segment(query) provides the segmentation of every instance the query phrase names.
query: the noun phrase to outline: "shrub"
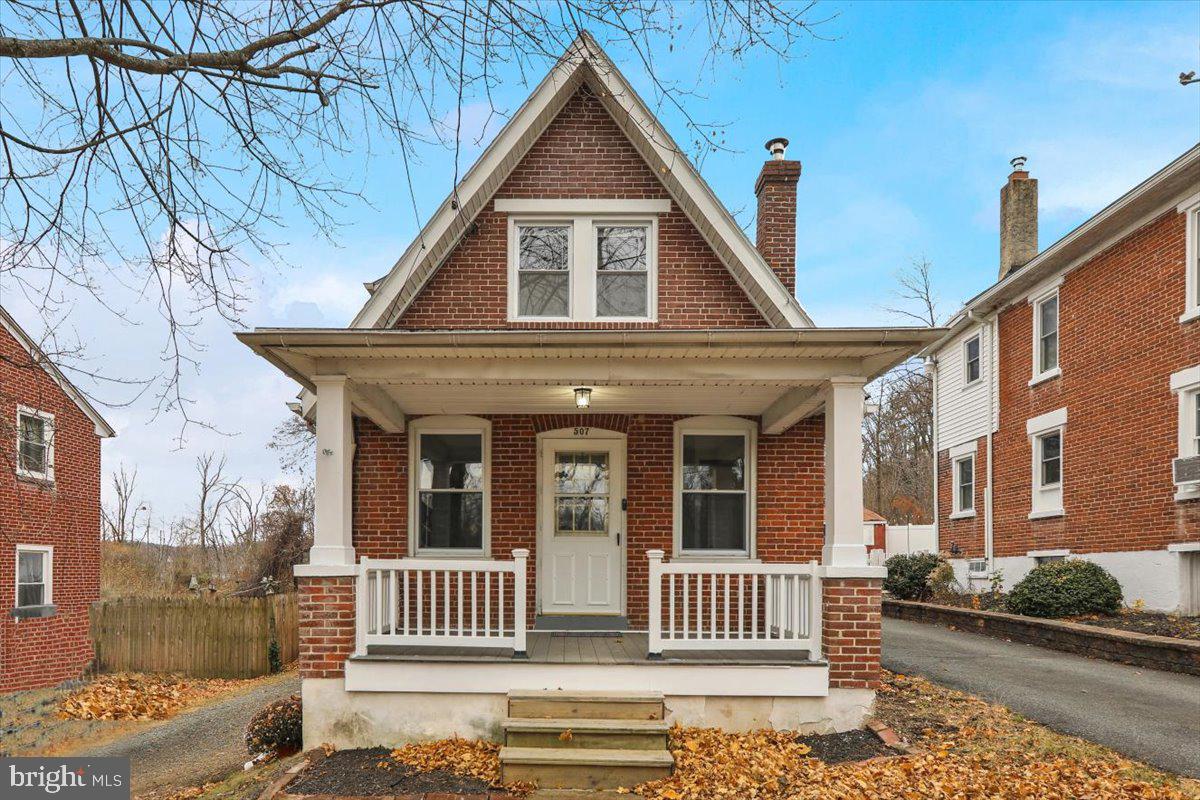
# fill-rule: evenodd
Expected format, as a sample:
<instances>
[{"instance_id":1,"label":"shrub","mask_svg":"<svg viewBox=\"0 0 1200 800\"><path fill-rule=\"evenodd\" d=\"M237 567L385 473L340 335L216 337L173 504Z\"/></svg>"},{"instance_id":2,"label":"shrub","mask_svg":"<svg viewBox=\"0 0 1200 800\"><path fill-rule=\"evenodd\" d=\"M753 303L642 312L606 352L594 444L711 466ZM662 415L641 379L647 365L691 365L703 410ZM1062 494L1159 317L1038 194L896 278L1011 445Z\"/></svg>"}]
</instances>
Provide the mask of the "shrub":
<instances>
[{"instance_id":1,"label":"shrub","mask_svg":"<svg viewBox=\"0 0 1200 800\"><path fill-rule=\"evenodd\" d=\"M302 745L302 709L300 695L293 695L287 698L270 703L254 715L247 727L245 739L248 752L252 755L274 752L299 750Z\"/></svg>"},{"instance_id":2,"label":"shrub","mask_svg":"<svg viewBox=\"0 0 1200 800\"><path fill-rule=\"evenodd\" d=\"M1123 600L1121 585L1111 574L1099 565L1079 559L1041 563L1014 586L1006 601L1007 609L1014 613L1033 617L1054 618L1095 613L1113 614L1120 609Z\"/></svg>"},{"instance_id":3,"label":"shrub","mask_svg":"<svg viewBox=\"0 0 1200 800\"><path fill-rule=\"evenodd\" d=\"M932 553L899 554L888 559L885 563L888 573L883 583L883 589L897 599L906 600L917 600L927 598L930 592L928 581L930 574L945 560L938 554Z\"/></svg>"}]
</instances>

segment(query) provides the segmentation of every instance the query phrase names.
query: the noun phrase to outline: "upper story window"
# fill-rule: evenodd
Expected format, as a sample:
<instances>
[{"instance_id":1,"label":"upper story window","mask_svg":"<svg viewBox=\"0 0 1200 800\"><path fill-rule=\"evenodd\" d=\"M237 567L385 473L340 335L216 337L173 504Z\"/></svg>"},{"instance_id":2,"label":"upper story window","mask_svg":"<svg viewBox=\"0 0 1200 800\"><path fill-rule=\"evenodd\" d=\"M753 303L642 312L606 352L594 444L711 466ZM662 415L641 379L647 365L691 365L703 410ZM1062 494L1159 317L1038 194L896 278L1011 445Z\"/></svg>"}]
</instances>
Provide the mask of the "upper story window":
<instances>
[{"instance_id":1,"label":"upper story window","mask_svg":"<svg viewBox=\"0 0 1200 800\"><path fill-rule=\"evenodd\" d=\"M515 321L572 322L645 322L657 319L657 214L670 209L670 201L582 200L545 201L529 200L496 200L496 209L509 212L509 319Z\"/></svg>"},{"instance_id":2,"label":"upper story window","mask_svg":"<svg viewBox=\"0 0 1200 800\"><path fill-rule=\"evenodd\" d=\"M1065 513L1063 503L1064 451L1064 434L1067 418L1067 410L1063 408L1027 421L1027 433L1030 437L1033 462L1032 466L1031 507L1030 519L1059 516Z\"/></svg>"},{"instance_id":3,"label":"upper story window","mask_svg":"<svg viewBox=\"0 0 1200 800\"><path fill-rule=\"evenodd\" d=\"M965 341L963 347L964 375L964 382L967 386L979 380L982 374L981 349L981 336L978 334Z\"/></svg>"},{"instance_id":4,"label":"upper story window","mask_svg":"<svg viewBox=\"0 0 1200 800\"><path fill-rule=\"evenodd\" d=\"M410 476L413 511L410 516L416 553L484 554L489 546L490 487L490 425L486 420L470 417L424 417L412 422L411 429L412 464Z\"/></svg>"},{"instance_id":5,"label":"upper story window","mask_svg":"<svg viewBox=\"0 0 1200 800\"><path fill-rule=\"evenodd\" d=\"M753 550L755 430L751 421L738 418L702 417L679 421L676 425L675 445L676 459L676 554L687 555L747 557Z\"/></svg>"},{"instance_id":6,"label":"upper story window","mask_svg":"<svg viewBox=\"0 0 1200 800\"><path fill-rule=\"evenodd\" d=\"M23 608L50 605L52 601L52 560L53 548L48 546L26 545L18 545L16 549L16 608Z\"/></svg>"},{"instance_id":7,"label":"upper story window","mask_svg":"<svg viewBox=\"0 0 1200 800\"><path fill-rule=\"evenodd\" d=\"M1186 295L1184 311L1180 319L1181 323L1200 318L1200 195L1196 195L1186 200L1178 207L1178 211L1186 215L1186 243L1185 248L1186 270Z\"/></svg>"},{"instance_id":8,"label":"upper story window","mask_svg":"<svg viewBox=\"0 0 1200 800\"><path fill-rule=\"evenodd\" d=\"M17 456L16 463L18 475L38 480L54 481L54 415L20 405L17 412Z\"/></svg>"},{"instance_id":9,"label":"upper story window","mask_svg":"<svg viewBox=\"0 0 1200 800\"><path fill-rule=\"evenodd\" d=\"M1059 294L1056 290L1034 301L1033 305L1034 319L1034 331L1033 376L1031 383L1054 377L1060 374L1059 361Z\"/></svg>"}]
</instances>

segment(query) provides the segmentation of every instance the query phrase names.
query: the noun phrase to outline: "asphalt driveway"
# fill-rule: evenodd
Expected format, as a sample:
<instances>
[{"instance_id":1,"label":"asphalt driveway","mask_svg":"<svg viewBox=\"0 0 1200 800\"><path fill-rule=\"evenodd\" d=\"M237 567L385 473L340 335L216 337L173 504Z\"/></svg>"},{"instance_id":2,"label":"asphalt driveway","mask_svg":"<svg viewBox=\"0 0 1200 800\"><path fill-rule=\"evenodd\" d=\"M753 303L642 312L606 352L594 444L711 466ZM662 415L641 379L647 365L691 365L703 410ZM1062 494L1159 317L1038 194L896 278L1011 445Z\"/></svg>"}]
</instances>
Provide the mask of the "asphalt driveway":
<instances>
[{"instance_id":1,"label":"asphalt driveway","mask_svg":"<svg viewBox=\"0 0 1200 800\"><path fill-rule=\"evenodd\" d=\"M296 671L290 671L273 677L250 689L180 714L154 727L100 746L81 749L80 755L130 757L132 788L135 795L159 788L196 786L215 778L223 777L239 767L248 759L244 741L244 731L251 717L266 704L299 692L300 682Z\"/></svg>"},{"instance_id":2,"label":"asphalt driveway","mask_svg":"<svg viewBox=\"0 0 1200 800\"><path fill-rule=\"evenodd\" d=\"M921 675L940 684L974 694L1010 708L1053 729L1099 743L1131 757L1181 775L1200 777L1200 677L1136 668L923 623L887 618L883 619L883 667L896 672Z\"/></svg>"}]
</instances>

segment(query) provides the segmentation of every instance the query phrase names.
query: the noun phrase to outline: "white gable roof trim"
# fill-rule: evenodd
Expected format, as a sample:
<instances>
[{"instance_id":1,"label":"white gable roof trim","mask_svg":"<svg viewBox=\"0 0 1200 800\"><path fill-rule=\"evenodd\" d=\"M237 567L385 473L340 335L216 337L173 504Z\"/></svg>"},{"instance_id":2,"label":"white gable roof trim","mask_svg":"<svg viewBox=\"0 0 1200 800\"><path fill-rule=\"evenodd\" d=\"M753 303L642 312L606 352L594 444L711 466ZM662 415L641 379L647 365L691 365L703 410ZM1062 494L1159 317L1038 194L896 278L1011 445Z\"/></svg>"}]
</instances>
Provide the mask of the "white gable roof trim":
<instances>
[{"instance_id":1,"label":"white gable roof trim","mask_svg":"<svg viewBox=\"0 0 1200 800\"><path fill-rule=\"evenodd\" d=\"M384 278L375 284L372 296L352 322L350 327L389 328L405 311L469 229L473 221L577 89L584 85L592 89L621 129L664 184L673 199L706 240L747 295L772 326L783 328L814 327L812 320L780 280L664 128L595 41L586 32L578 38L491 143Z\"/></svg>"},{"instance_id":2,"label":"white gable roof trim","mask_svg":"<svg viewBox=\"0 0 1200 800\"><path fill-rule=\"evenodd\" d=\"M93 424L97 437L110 438L116 435L115 431L75 386L53 365L40 347L32 340L3 307L0 307L0 324L19 344L29 355L32 362L42 368L67 396Z\"/></svg>"}]
</instances>

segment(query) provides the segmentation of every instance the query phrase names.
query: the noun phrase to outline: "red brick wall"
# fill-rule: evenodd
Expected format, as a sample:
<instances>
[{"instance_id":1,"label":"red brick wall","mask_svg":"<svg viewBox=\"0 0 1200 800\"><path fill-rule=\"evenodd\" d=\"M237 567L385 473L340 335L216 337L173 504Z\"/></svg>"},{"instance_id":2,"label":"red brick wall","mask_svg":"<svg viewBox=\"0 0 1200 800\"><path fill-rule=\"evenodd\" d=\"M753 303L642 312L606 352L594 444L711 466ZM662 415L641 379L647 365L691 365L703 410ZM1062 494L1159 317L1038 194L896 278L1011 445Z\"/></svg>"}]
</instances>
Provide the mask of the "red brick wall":
<instances>
[{"instance_id":1,"label":"red brick wall","mask_svg":"<svg viewBox=\"0 0 1200 800\"><path fill-rule=\"evenodd\" d=\"M797 203L797 185L801 171L801 162L789 160L770 160L764 163L754 190L758 198L756 232L756 247L791 294L795 292L796 275L795 270Z\"/></svg>"},{"instance_id":2,"label":"red brick wall","mask_svg":"<svg viewBox=\"0 0 1200 800\"><path fill-rule=\"evenodd\" d=\"M632 624L645 626L648 600L646 550L655 549L672 550L673 425L679 417L667 415L492 415L492 498L491 531L493 555L508 559L513 548L529 548L530 619L534 613L536 577L537 432L581 424L627 433L627 502L628 605ZM758 437L757 520L757 552L764 561L805 561L819 558L823 540L823 419L819 417L802 422L779 436ZM354 498L354 543L358 557L401 557L407 553L407 434L386 434L366 420L357 420Z\"/></svg>"},{"instance_id":3,"label":"red brick wall","mask_svg":"<svg viewBox=\"0 0 1200 800\"><path fill-rule=\"evenodd\" d=\"M402 329L611 328L652 327L665 328L764 327L768 324L678 207L659 217L658 254L658 323L508 323L507 318L507 214L496 212L490 202L476 220L476 228L457 247L396 324ZM582 89L567 104L496 193L495 198L536 198L669 199L667 190L594 96Z\"/></svg>"},{"instance_id":4,"label":"red brick wall","mask_svg":"<svg viewBox=\"0 0 1200 800\"><path fill-rule=\"evenodd\" d=\"M1078 553L1162 549L1169 543L1200 540L1200 501L1175 502L1170 463L1177 454L1177 398L1169 390L1169 375L1200 362L1200 322L1179 324L1185 293L1185 217L1172 209L1066 275L1060 290L1060 376L1030 388L1032 307L1021 301L1000 314L1000 427L995 440L995 555L1020 556L1033 549L1068 548ZM1031 450L1025 427L1028 419L1065 406L1069 412L1064 438L1064 517L1032 521L1027 518L1031 508Z\"/></svg>"},{"instance_id":5,"label":"red brick wall","mask_svg":"<svg viewBox=\"0 0 1200 800\"><path fill-rule=\"evenodd\" d=\"M301 678L334 678L344 676L344 660L353 653L355 641L355 579L351 577L297 577L299 612L299 669Z\"/></svg>"},{"instance_id":6,"label":"red brick wall","mask_svg":"<svg viewBox=\"0 0 1200 800\"><path fill-rule=\"evenodd\" d=\"M987 473L987 437L981 437L976 441L974 491L974 506L976 513L974 517L950 520L949 517L953 510L955 486L951 460L948 450L940 451L938 458L938 487L939 549L950 552L952 544L957 544L963 557L980 557L984 555L985 502L984 497Z\"/></svg>"},{"instance_id":7,"label":"red brick wall","mask_svg":"<svg viewBox=\"0 0 1200 800\"><path fill-rule=\"evenodd\" d=\"M0 328L0 454L0 693L45 686L78 677L93 655L88 633L88 607L99 598L100 497L100 441L91 422L40 367L30 365L27 354L5 329ZM49 618L16 620L9 614L15 603L15 545L53 545L53 600L58 612ZM15 471L15 427L17 405L23 405L55 415L54 485L46 485L18 478Z\"/></svg>"},{"instance_id":8,"label":"red brick wall","mask_svg":"<svg viewBox=\"0 0 1200 800\"><path fill-rule=\"evenodd\" d=\"M881 636L881 597L882 581L877 579L825 579L822 585L823 595L822 618L823 654L830 664L830 688L875 689L879 684Z\"/></svg>"}]
</instances>

